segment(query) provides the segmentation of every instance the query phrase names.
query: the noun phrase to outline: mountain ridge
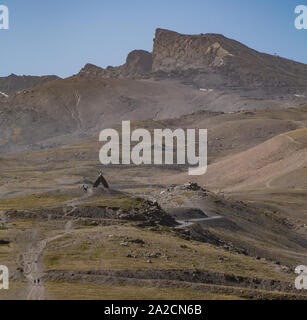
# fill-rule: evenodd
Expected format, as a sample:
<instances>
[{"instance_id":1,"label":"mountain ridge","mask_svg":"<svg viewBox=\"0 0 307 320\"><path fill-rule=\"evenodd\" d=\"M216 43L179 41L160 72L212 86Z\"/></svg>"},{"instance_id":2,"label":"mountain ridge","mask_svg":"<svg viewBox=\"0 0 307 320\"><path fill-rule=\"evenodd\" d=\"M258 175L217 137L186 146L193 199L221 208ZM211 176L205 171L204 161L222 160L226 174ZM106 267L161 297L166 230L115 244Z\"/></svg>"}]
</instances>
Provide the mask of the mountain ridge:
<instances>
[{"instance_id":1,"label":"mountain ridge","mask_svg":"<svg viewBox=\"0 0 307 320\"><path fill-rule=\"evenodd\" d=\"M152 53L142 50L135 50L128 54L126 63L118 67L109 67L105 69L92 65L86 65L79 74L105 77L110 78L129 78L180 79L198 87L208 86L217 87L224 86L229 87L264 88L273 92L288 87L291 92L296 90L292 88L301 88L307 86L307 65L285 58L260 52L245 45L240 42L226 37L220 34L211 33L195 35L187 35L164 29L158 28L155 33ZM133 55L135 60L141 60L143 54L147 56L146 69L142 63L134 63L135 71L130 70L132 65L129 60Z\"/></svg>"},{"instance_id":2,"label":"mountain ridge","mask_svg":"<svg viewBox=\"0 0 307 320\"><path fill-rule=\"evenodd\" d=\"M169 30L157 29L152 53L142 50L135 50L130 53L122 66L103 68L88 64L77 74L66 79L34 78L40 82L30 89L20 90L6 98L6 92L0 89L0 96L0 153L22 152L72 143L81 137L92 135L109 126L128 119L134 120L174 118L200 111L209 111L230 113L251 110L286 108L307 104L307 66L293 61L260 53L236 41L217 34L183 35ZM12 75L12 80L18 76Z\"/></svg>"},{"instance_id":3,"label":"mountain ridge","mask_svg":"<svg viewBox=\"0 0 307 320\"><path fill-rule=\"evenodd\" d=\"M25 75L19 76L15 74L10 74L9 76L5 77L0 77L0 91L1 93L6 95L10 95L17 92L18 91L31 88L31 87L51 81L60 79L61 78L55 75L35 76L27 76Z\"/></svg>"}]
</instances>

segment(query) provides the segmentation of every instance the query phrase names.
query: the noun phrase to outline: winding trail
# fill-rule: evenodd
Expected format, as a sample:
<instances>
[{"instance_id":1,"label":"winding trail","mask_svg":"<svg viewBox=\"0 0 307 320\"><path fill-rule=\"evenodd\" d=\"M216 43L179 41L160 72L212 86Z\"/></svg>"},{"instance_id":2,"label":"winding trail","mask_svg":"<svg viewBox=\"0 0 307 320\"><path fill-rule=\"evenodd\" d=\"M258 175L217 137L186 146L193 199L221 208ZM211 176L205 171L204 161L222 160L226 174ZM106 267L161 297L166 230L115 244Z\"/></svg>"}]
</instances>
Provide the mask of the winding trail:
<instances>
[{"instance_id":1,"label":"winding trail","mask_svg":"<svg viewBox=\"0 0 307 320\"><path fill-rule=\"evenodd\" d=\"M181 225L177 227L175 228L181 229L179 228L184 228L192 225L198 222L208 221L212 220L216 220L224 218L223 216L213 216L205 218L192 219L188 219L185 221L181 220L177 220L175 221ZM187 221L189 222L186 222Z\"/></svg>"},{"instance_id":2,"label":"winding trail","mask_svg":"<svg viewBox=\"0 0 307 320\"><path fill-rule=\"evenodd\" d=\"M28 282L28 293L25 300L46 300L45 289L43 282L38 283L34 283L34 279L40 279L43 275L43 252L45 248L48 243L65 236L71 232L73 225L73 220L66 222L65 231L61 234L41 240L36 243L32 244L30 248L22 255L22 259L24 268L24 275Z\"/></svg>"},{"instance_id":3,"label":"winding trail","mask_svg":"<svg viewBox=\"0 0 307 320\"><path fill-rule=\"evenodd\" d=\"M26 252L22 254L22 258L23 272L27 280L28 284L28 293L25 300L46 300L45 289L44 285L40 280L40 283L34 283L34 280L41 279L43 275L43 252L48 243L63 237L72 232L74 218L66 223L64 233L44 239L37 242L33 241L31 246ZM87 193L81 197L68 201L64 204L71 206L73 208L69 211L64 215L67 216L76 210L77 204L93 195L93 192L92 188L89 188ZM32 231L33 236L35 231Z\"/></svg>"},{"instance_id":4,"label":"winding trail","mask_svg":"<svg viewBox=\"0 0 307 320\"><path fill-rule=\"evenodd\" d=\"M266 183L266 188L271 188L271 184L274 179L275 178L273 178L269 179Z\"/></svg>"}]
</instances>

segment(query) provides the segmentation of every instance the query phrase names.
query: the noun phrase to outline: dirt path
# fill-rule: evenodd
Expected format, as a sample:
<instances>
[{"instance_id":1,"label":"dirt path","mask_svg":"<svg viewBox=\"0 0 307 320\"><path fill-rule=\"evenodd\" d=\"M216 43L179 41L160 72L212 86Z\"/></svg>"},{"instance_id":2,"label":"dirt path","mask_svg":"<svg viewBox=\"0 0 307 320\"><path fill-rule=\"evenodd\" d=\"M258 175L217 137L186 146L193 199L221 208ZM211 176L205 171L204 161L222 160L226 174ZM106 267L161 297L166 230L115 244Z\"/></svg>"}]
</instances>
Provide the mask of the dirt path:
<instances>
[{"instance_id":1,"label":"dirt path","mask_svg":"<svg viewBox=\"0 0 307 320\"><path fill-rule=\"evenodd\" d=\"M73 221L68 221L65 226L65 231L61 234L41 240L37 242L32 244L30 248L22 255L23 266L24 270L24 274L27 280L28 284L28 292L26 296L26 300L46 300L45 292L45 288L42 282L38 283L34 283L34 280L41 279L43 274L43 252L47 244L50 242L60 238L70 233L72 229L73 225Z\"/></svg>"},{"instance_id":2,"label":"dirt path","mask_svg":"<svg viewBox=\"0 0 307 320\"><path fill-rule=\"evenodd\" d=\"M302 144L294 139L294 138L287 134L284 135L293 143L299 145L300 145Z\"/></svg>"},{"instance_id":3,"label":"dirt path","mask_svg":"<svg viewBox=\"0 0 307 320\"><path fill-rule=\"evenodd\" d=\"M45 288L42 282L37 283L37 279L41 279L43 275L43 252L47 244L68 234L71 232L73 225L73 220L71 220L66 223L65 227L65 231L61 234L38 241L33 241L30 247L22 256L22 260L23 264L24 274L28 282L28 293L26 297L27 300L45 300ZM70 200L65 203L73 208L64 215L66 216L70 214L76 210L78 203L92 196L93 192L92 188L89 188L87 193L84 194L84 196L71 200ZM33 231L33 236L35 231Z\"/></svg>"},{"instance_id":4,"label":"dirt path","mask_svg":"<svg viewBox=\"0 0 307 320\"><path fill-rule=\"evenodd\" d=\"M269 179L266 183L266 188L271 188L271 184L274 179L275 178L273 178Z\"/></svg>"},{"instance_id":5,"label":"dirt path","mask_svg":"<svg viewBox=\"0 0 307 320\"><path fill-rule=\"evenodd\" d=\"M181 225L177 227L175 228L181 229L179 228L184 228L192 225L198 222L214 220L216 220L224 218L225 217L219 216L210 216L212 217L202 218L194 219L190 219L185 221L181 220L177 220L175 221Z\"/></svg>"},{"instance_id":6,"label":"dirt path","mask_svg":"<svg viewBox=\"0 0 307 320\"><path fill-rule=\"evenodd\" d=\"M93 195L93 188L90 187L84 195L80 197L69 200L63 203L64 205L74 207L72 208L76 208L78 204L79 204L83 201L89 198Z\"/></svg>"}]
</instances>

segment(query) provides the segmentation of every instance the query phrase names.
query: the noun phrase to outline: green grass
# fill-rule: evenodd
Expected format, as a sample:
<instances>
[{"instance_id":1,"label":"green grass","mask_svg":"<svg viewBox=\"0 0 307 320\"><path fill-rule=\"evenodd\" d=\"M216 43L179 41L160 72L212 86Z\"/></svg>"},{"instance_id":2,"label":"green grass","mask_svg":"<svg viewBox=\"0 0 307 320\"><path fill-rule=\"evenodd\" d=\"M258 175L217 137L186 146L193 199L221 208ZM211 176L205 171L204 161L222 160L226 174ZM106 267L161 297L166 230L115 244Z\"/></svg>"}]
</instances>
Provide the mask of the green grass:
<instances>
[{"instance_id":1,"label":"green grass","mask_svg":"<svg viewBox=\"0 0 307 320\"><path fill-rule=\"evenodd\" d=\"M239 296L214 293L206 293L202 291L185 288L174 288L152 287L139 286L101 285L95 284L73 283L49 282L46 285L46 291L49 299L68 300L140 300L138 299L147 300L195 300L222 300L239 299Z\"/></svg>"},{"instance_id":2,"label":"green grass","mask_svg":"<svg viewBox=\"0 0 307 320\"><path fill-rule=\"evenodd\" d=\"M112 208L116 209L131 210L134 208L142 206L144 199L143 199L139 197L134 197L123 195L116 195L118 196L108 197L103 196L105 197L96 198L95 200L82 203L80 206L99 206Z\"/></svg>"},{"instance_id":3,"label":"green grass","mask_svg":"<svg viewBox=\"0 0 307 320\"><path fill-rule=\"evenodd\" d=\"M54 196L42 195L26 195L28 196L24 196L8 198L0 199L0 210L24 210L59 204L71 199L71 196L61 195Z\"/></svg>"},{"instance_id":4,"label":"green grass","mask_svg":"<svg viewBox=\"0 0 307 320\"><path fill-rule=\"evenodd\" d=\"M283 279L288 279L289 275L283 274L274 270L269 262L256 260L255 258L237 254L218 248L208 244L191 241L183 240L173 233L169 231L154 232L137 228L127 225L120 226L112 226L84 228L72 232L70 241L65 241L65 247L57 249L52 249L52 243L49 244L44 254L44 263L46 270L78 270L82 271L100 269L115 269L119 270L132 269L191 269L196 268L200 270L206 270L251 277ZM145 242L144 246L128 241L131 239L141 239ZM153 258L148 257L148 253L158 253L161 255ZM127 242L127 247L121 244ZM129 257L129 254L136 257L136 258ZM220 261L220 257L223 257L223 262ZM146 263L150 259L152 263Z\"/></svg>"}]
</instances>

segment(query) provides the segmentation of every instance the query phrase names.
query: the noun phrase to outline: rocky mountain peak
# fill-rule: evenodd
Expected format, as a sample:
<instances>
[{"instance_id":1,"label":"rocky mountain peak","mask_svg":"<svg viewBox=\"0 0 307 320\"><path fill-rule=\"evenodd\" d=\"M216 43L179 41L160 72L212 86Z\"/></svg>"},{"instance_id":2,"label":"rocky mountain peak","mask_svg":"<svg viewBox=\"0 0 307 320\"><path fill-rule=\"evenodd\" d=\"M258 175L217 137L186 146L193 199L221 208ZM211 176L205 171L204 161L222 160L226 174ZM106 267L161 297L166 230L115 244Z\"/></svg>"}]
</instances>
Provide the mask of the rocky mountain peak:
<instances>
[{"instance_id":1,"label":"rocky mountain peak","mask_svg":"<svg viewBox=\"0 0 307 320\"><path fill-rule=\"evenodd\" d=\"M106 78L125 78L140 79L145 78L166 79L178 79L183 82L201 88L241 87L248 88L263 88L270 93L275 93L276 88L294 88L289 90L295 93L297 87L307 86L307 66L275 55L264 54L248 47L237 41L228 38L220 34L206 33L208 34L189 35L158 28L154 36L153 53L142 50L133 50L127 57L125 64L118 67L108 67L104 69L88 64L81 70L80 75L95 76Z\"/></svg>"},{"instance_id":2,"label":"rocky mountain peak","mask_svg":"<svg viewBox=\"0 0 307 320\"><path fill-rule=\"evenodd\" d=\"M95 76L99 76L107 78L141 78L148 77L151 72L152 66L152 53L142 50L134 50L128 54L126 59L126 63L118 67L114 67L110 66L105 69L96 66L92 64L86 64L84 68L81 68L80 75Z\"/></svg>"},{"instance_id":3,"label":"rocky mountain peak","mask_svg":"<svg viewBox=\"0 0 307 320\"><path fill-rule=\"evenodd\" d=\"M151 53L143 50L134 50L128 54L126 61L125 68L129 73L144 74L150 73L152 69L153 58Z\"/></svg>"},{"instance_id":4,"label":"rocky mountain peak","mask_svg":"<svg viewBox=\"0 0 307 320\"><path fill-rule=\"evenodd\" d=\"M158 71L169 72L177 70L184 70L193 69L208 70L216 67L220 67L226 64L226 59L233 56L232 49L227 43L227 41L232 41L221 35L215 34L183 35L176 32L163 29L157 29L155 34L153 54L153 71L157 72Z\"/></svg>"}]
</instances>

